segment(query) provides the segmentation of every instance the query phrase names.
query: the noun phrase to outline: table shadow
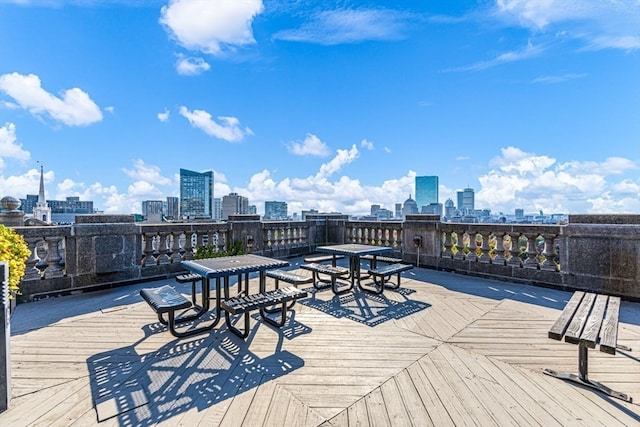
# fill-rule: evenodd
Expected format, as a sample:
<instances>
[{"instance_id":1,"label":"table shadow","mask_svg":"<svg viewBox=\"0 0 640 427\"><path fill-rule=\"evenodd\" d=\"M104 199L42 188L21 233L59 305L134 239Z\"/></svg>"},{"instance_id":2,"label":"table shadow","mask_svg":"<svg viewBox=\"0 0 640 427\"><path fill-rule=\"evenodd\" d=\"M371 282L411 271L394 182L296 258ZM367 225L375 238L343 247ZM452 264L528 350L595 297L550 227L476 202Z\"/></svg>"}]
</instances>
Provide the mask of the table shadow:
<instances>
[{"instance_id":1,"label":"table shadow","mask_svg":"<svg viewBox=\"0 0 640 427\"><path fill-rule=\"evenodd\" d=\"M178 415L194 410L200 412L220 402L257 387L261 384L289 373L304 366L304 360L290 352L281 350L282 338L290 339L297 335L311 331L290 318L279 332L280 338L273 354L266 357L259 357L247 348L261 323L252 325L252 332L246 341L237 338L225 328L191 338L171 341L154 351L142 353L137 350L150 346L143 342L155 333L167 333L166 328L158 322L144 327L145 337L134 344L96 354L87 359L92 395L98 422L116 417L118 425L155 425Z\"/></svg>"},{"instance_id":2,"label":"table shadow","mask_svg":"<svg viewBox=\"0 0 640 427\"><path fill-rule=\"evenodd\" d=\"M311 286L308 290L310 296L297 302L301 304L338 318L346 318L372 327L393 319L400 319L428 308L430 304L407 297L416 291L402 287L392 290L385 290L385 293L379 295L366 292L356 289L352 292L339 295L334 295L329 299L318 298L325 293L332 293L331 289L316 289ZM386 292L393 292L400 295L404 298L401 302L387 298Z\"/></svg>"}]
</instances>

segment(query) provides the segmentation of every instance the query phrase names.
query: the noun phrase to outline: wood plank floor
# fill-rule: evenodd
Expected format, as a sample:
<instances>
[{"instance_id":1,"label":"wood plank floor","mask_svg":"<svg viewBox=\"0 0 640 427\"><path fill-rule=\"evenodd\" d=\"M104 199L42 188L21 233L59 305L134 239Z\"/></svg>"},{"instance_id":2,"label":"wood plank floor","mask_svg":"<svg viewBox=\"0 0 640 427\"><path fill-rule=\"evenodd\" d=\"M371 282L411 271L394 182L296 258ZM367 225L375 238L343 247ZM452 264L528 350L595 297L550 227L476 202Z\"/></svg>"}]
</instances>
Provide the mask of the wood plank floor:
<instances>
[{"instance_id":1,"label":"wood plank floor","mask_svg":"<svg viewBox=\"0 0 640 427\"><path fill-rule=\"evenodd\" d=\"M619 342L632 348L614 356L589 350L589 377L634 397L635 403L624 402L543 374L543 368L577 372L578 346L548 339L547 332L570 297L569 292L487 280L417 268L403 274L402 288L376 296L359 292L336 296L327 290L312 292L310 297L298 303L281 330L272 329L253 315L250 335L245 342L230 333L222 321L212 332L186 339L175 339L158 323L156 315L139 296L139 289L169 284L186 293L190 288L168 280L57 298L19 305L12 319L11 360L12 399L9 409L0 414L1 426L422 426L551 426L582 425L623 426L640 425L640 303L622 302Z\"/></svg>"}]
</instances>

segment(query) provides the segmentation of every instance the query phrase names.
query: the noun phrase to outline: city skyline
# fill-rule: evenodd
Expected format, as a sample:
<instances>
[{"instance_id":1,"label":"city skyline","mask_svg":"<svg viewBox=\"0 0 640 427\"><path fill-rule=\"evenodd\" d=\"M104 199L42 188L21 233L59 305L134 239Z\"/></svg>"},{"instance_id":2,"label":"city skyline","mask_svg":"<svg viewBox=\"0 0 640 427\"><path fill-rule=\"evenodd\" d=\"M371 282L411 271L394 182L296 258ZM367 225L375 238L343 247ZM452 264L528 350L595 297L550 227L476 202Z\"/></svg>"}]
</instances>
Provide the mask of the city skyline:
<instances>
[{"instance_id":1,"label":"city skyline","mask_svg":"<svg viewBox=\"0 0 640 427\"><path fill-rule=\"evenodd\" d=\"M139 213L142 201L180 195L179 168L214 173L214 197L234 193L244 195L263 214L265 200L286 200L292 213L308 209L357 215L367 214L374 203L391 210L415 191L415 176L439 176L439 204L466 188L475 188L475 207L511 214L517 209L555 213L640 213L640 41L637 2L500 0L485 2L407 2L391 7L381 2L300 2L252 1L0 0L0 189L0 195L21 198L36 193L43 165L47 200L65 200L68 196L93 201L96 209L109 213Z\"/></svg>"}]
</instances>

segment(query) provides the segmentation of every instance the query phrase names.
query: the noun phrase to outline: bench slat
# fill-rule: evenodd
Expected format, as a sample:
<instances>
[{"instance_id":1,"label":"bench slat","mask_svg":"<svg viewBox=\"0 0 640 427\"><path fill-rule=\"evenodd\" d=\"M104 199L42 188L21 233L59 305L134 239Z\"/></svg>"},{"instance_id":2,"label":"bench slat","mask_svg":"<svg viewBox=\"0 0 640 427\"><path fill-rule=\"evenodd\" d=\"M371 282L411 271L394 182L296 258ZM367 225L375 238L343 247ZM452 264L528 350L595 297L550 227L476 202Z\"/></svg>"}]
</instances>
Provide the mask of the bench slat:
<instances>
[{"instance_id":1,"label":"bench slat","mask_svg":"<svg viewBox=\"0 0 640 427\"><path fill-rule=\"evenodd\" d=\"M601 332L600 351L615 355L617 344L618 320L619 310L621 301L620 297L616 297L610 296Z\"/></svg>"},{"instance_id":2,"label":"bench slat","mask_svg":"<svg viewBox=\"0 0 640 427\"><path fill-rule=\"evenodd\" d=\"M578 307L565 333L565 341L570 343L577 344L579 343L581 335L585 325L592 306L595 301L596 294L586 293L581 303Z\"/></svg>"},{"instance_id":3,"label":"bench slat","mask_svg":"<svg viewBox=\"0 0 640 427\"><path fill-rule=\"evenodd\" d=\"M171 287L166 285L159 288L145 289L140 290L140 294L156 313L160 314L174 312L181 309L185 309L191 307L191 302L181 294Z\"/></svg>"},{"instance_id":4,"label":"bench slat","mask_svg":"<svg viewBox=\"0 0 640 427\"><path fill-rule=\"evenodd\" d=\"M312 277L305 276L286 270L274 269L276 270L267 270L265 274L268 277L279 280L296 285L304 284L309 283L313 281Z\"/></svg>"},{"instance_id":5,"label":"bench slat","mask_svg":"<svg viewBox=\"0 0 640 427\"><path fill-rule=\"evenodd\" d=\"M368 269L368 273L373 275L380 276L385 276L394 274L402 272L413 268L413 266L409 264L403 264L397 263L395 264L387 265L373 269Z\"/></svg>"},{"instance_id":6,"label":"bench slat","mask_svg":"<svg viewBox=\"0 0 640 427\"><path fill-rule=\"evenodd\" d=\"M404 259L385 256L376 256L376 261L390 264L399 263L403 262L403 260ZM360 258L366 260L370 260L370 261L374 259L374 255L365 255Z\"/></svg>"},{"instance_id":7,"label":"bench slat","mask_svg":"<svg viewBox=\"0 0 640 427\"><path fill-rule=\"evenodd\" d=\"M340 266L334 266L326 265L315 263L311 263L307 264L300 265L301 268L323 274L334 276L336 277L349 275L350 271L348 268Z\"/></svg>"},{"instance_id":8,"label":"bench slat","mask_svg":"<svg viewBox=\"0 0 640 427\"><path fill-rule=\"evenodd\" d=\"M306 263L318 263L337 260L344 259L344 255L319 255L321 256L308 257L304 259L305 264Z\"/></svg>"},{"instance_id":9,"label":"bench slat","mask_svg":"<svg viewBox=\"0 0 640 427\"><path fill-rule=\"evenodd\" d=\"M585 344L590 348L595 348L597 343L605 311L607 304L608 296L600 294L596 298L595 303L588 318L583 331L580 337L580 342Z\"/></svg>"},{"instance_id":10,"label":"bench slat","mask_svg":"<svg viewBox=\"0 0 640 427\"><path fill-rule=\"evenodd\" d=\"M548 334L549 338L557 340L561 340L577 308L585 294L585 292L581 291L576 291L573 295L569 302L568 302L560 316L556 321L550 330Z\"/></svg>"},{"instance_id":11,"label":"bench slat","mask_svg":"<svg viewBox=\"0 0 640 427\"><path fill-rule=\"evenodd\" d=\"M275 304L287 302L308 296L307 293L292 286L256 294L252 294L247 296L238 296L222 301L221 306L223 309L231 314L240 314L261 308L264 308Z\"/></svg>"}]
</instances>

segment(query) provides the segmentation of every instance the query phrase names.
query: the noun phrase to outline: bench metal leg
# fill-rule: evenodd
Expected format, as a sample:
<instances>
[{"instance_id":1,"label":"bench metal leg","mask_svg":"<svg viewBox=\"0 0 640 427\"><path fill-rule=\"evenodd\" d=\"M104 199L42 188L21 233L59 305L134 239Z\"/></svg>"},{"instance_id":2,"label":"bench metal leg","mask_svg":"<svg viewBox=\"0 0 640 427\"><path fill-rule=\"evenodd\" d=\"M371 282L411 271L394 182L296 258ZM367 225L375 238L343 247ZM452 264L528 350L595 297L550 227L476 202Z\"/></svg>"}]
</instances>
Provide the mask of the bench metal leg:
<instances>
[{"instance_id":1,"label":"bench metal leg","mask_svg":"<svg viewBox=\"0 0 640 427\"><path fill-rule=\"evenodd\" d=\"M267 311L267 308L261 308L260 311L261 318L267 323L277 328L281 327L286 323L287 311L287 303L283 302L280 308L272 311ZM272 312L278 312L278 310L281 314L279 321L274 320L267 316L267 313Z\"/></svg>"},{"instance_id":2,"label":"bench metal leg","mask_svg":"<svg viewBox=\"0 0 640 427\"><path fill-rule=\"evenodd\" d=\"M168 312L168 321L164 321L162 314L157 314L160 322L167 325L172 335L179 338L187 337L207 332L215 328L221 319L221 292L219 279L216 279L216 297L215 295L216 304L214 309L215 313L215 318L210 321L210 323L193 329L189 329L182 331L177 330L177 326L190 320L194 320L209 312L210 291L210 284L208 279L204 279L202 285L202 289L203 307L195 314L187 316L175 316L175 311Z\"/></svg>"},{"instance_id":3,"label":"bench metal leg","mask_svg":"<svg viewBox=\"0 0 640 427\"><path fill-rule=\"evenodd\" d=\"M267 307L263 309L266 313L276 313L281 311L281 307L277 307L273 306L275 307ZM295 304L297 300L293 299L286 307L287 310L291 309ZM275 289L279 289L279 280L278 278L274 278L275 284Z\"/></svg>"},{"instance_id":4,"label":"bench metal leg","mask_svg":"<svg viewBox=\"0 0 640 427\"><path fill-rule=\"evenodd\" d=\"M586 344L580 342L579 347L579 374L577 375L572 373L562 372L558 372L548 368L543 371L546 374L561 379L566 380L585 386L592 388L613 397L632 403L632 398L626 394L613 390L597 381L589 380L588 375L588 348Z\"/></svg>"}]
</instances>

